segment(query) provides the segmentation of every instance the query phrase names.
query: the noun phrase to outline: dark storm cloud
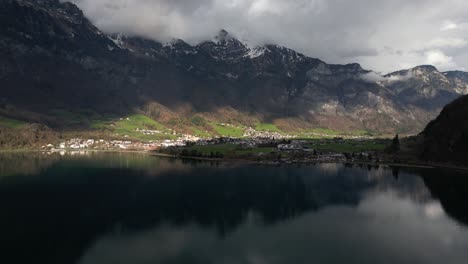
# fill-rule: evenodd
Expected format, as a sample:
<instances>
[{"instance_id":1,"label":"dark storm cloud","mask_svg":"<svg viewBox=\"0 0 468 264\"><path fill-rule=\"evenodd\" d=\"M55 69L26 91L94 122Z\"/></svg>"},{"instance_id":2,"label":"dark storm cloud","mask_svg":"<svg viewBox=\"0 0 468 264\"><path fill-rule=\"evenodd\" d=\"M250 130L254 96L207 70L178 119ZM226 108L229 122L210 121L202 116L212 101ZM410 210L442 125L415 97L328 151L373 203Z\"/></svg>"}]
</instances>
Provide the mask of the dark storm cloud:
<instances>
[{"instance_id":1,"label":"dark storm cloud","mask_svg":"<svg viewBox=\"0 0 468 264\"><path fill-rule=\"evenodd\" d=\"M292 0L288 1L280 0L73 0L98 27L107 32L118 32L148 37L161 41L167 41L173 38L181 38L193 43L210 39L219 29L224 28L240 38L254 44L274 43L292 48L311 56L320 58L328 62L337 63L360 62L366 67L385 72L401 68L430 63L442 69L468 68L466 47L468 44L465 38L468 32L468 4L461 0L440 1L436 0L396 0L392 1L380 0Z\"/></svg>"}]
</instances>

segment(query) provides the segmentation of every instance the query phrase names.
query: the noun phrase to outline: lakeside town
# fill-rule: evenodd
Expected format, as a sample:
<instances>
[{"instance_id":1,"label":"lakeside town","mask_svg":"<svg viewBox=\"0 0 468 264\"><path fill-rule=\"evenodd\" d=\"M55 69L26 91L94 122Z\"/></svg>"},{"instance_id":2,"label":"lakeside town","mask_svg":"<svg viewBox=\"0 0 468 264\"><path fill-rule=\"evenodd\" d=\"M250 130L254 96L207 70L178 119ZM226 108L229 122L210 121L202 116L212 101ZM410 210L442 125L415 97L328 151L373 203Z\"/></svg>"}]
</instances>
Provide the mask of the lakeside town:
<instances>
[{"instance_id":1,"label":"lakeside town","mask_svg":"<svg viewBox=\"0 0 468 264\"><path fill-rule=\"evenodd\" d=\"M177 139L168 139L144 141L132 140L116 140L75 138L42 146L42 150L50 152L57 152L63 155L70 153L92 151L143 151L151 153L168 155L176 157L186 157L203 159L248 160L266 164L289 163L334 162L359 161L378 161L380 153L389 142L388 139L379 139L364 137L339 137L315 139L302 139L297 136L280 134L276 132L264 131L258 131L249 127L241 138L228 137L203 138L186 134L177 135ZM161 132L137 128L136 132L151 135Z\"/></svg>"}]
</instances>

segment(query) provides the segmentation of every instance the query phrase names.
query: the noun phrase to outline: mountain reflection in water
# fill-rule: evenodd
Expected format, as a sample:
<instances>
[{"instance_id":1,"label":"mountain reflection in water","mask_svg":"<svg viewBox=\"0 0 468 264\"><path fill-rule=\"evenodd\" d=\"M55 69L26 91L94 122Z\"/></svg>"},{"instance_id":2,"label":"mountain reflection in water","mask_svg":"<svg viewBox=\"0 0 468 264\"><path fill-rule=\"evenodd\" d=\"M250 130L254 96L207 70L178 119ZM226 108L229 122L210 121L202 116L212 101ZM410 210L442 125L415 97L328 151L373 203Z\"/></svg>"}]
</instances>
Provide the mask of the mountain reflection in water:
<instances>
[{"instance_id":1,"label":"mountain reflection in water","mask_svg":"<svg viewBox=\"0 0 468 264\"><path fill-rule=\"evenodd\" d=\"M468 258L468 232L464 225L468 223L468 180L464 174L446 170L392 168L329 164L284 167L238 166L160 158L139 154L91 154L84 157L66 157L30 158L37 170L26 165L27 156L18 157L14 164L22 164L27 168L23 173L17 168L8 171L8 164L0 164L0 197L2 214L0 220L2 263L268 263L461 263ZM12 162L16 157L0 158L0 163Z\"/></svg>"}]
</instances>

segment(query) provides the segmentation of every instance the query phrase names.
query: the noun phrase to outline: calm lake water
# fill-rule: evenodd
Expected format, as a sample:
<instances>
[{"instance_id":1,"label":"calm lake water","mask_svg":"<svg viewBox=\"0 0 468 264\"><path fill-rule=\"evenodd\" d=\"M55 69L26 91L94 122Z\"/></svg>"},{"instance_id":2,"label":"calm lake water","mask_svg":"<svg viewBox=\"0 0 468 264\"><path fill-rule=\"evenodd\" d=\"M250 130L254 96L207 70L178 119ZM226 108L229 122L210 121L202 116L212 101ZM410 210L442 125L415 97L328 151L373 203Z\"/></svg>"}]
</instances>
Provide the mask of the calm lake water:
<instances>
[{"instance_id":1,"label":"calm lake water","mask_svg":"<svg viewBox=\"0 0 468 264\"><path fill-rule=\"evenodd\" d=\"M91 264L124 263L136 264L145 263L259 263L409 263L453 263L460 264L468 262L468 175L440 169L417 169L326 164L275 167L247 165L236 166L162 158L141 154L119 154L101 153L82 156L68 156L37 154L20 154L0 155L0 263L70 263Z\"/></svg>"}]
</instances>

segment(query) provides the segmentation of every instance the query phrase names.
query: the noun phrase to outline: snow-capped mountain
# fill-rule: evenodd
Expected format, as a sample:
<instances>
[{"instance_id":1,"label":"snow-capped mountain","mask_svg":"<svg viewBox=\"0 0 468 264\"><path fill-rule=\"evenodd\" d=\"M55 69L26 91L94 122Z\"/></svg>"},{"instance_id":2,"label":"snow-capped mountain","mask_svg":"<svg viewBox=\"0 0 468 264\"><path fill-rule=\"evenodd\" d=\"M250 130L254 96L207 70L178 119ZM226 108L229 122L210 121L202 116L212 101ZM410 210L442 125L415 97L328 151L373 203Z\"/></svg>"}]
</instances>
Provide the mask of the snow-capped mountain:
<instances>
[{"instance_id":1,"label":"snow-capped mountain","mask_svg":"<svg viewBox=\"0 0 468 264\"><path fill-rule=\"evenodd\" d=\"M125 112L153 101L173 109L179 109L179 105L190 105L191 112L213 112L226 107L248 115L256 115L268 120L277 119L289 120L301 126L324 127L343 130L365 129L388 132L416 132L437 115L444 105L468 91L468 72L440 72L432 66L422 66L389 74L384 76L361 68L360 64L332 65L277 45L250 47L223 29L210 40L192 46L180 39L167 43L161 43L145 38L103 33L85 18L80 10L72 3L61 3L57 0L3 0L0 5L0 80L2 84L1 107L11 106L38 111L64 107L107 112Z\"/></svg>"}]
</instances>

